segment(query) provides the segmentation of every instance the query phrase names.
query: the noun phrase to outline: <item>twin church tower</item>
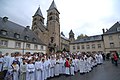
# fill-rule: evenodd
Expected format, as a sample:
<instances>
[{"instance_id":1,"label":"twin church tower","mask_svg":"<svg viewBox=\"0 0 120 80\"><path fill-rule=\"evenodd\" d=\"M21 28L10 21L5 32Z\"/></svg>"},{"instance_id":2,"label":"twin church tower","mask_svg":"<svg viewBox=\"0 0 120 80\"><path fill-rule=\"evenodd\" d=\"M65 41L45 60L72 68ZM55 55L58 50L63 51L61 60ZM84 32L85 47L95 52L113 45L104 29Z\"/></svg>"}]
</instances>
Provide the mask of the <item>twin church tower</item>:
<instances>
[{"instance_id":1,"label":"twin church tower","mask_svg":"<svg viewBox=\"0 0 120 80\"><path fill-rule=\"evenodd\" d=\"M41 11L40 7L39 7L33 17L32 25L32 29L34 33L38 36L41 41L47 45L47 51L48 53L50 48L48 47L51 47L51 49L54 48L53 50L55 51L60 50L60 29L59 14L60 14L59 11L58 11L55 3L54 0L53 1L48 10L47 11L47 23L45 27L44 22L44 18Z\"/></svg>"}]
</instances>

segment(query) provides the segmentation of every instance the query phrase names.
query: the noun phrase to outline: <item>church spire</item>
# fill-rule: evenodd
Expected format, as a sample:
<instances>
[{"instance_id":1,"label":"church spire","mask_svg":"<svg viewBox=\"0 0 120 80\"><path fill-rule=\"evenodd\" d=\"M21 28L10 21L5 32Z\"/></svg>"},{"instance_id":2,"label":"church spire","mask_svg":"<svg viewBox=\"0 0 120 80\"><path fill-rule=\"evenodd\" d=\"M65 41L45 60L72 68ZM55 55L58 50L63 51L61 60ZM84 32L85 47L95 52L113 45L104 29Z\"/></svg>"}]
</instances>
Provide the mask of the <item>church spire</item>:
<instances>
[{"instance_id":1,"label":"church spire","mask_svg":"<svg viewBox=\"0 0 120 80\"><path fill-rule=\"evenodd\" d=\"M43 17L40 7L39 6L35 14L33 15L35 16L39 15L39 16Z\"/></svg>"},{"instance_id":2,"label":"church spire","mask_svg":"<svg viewBox=\"0 0 120 80\"><path fill-rule=\"evenodd\" d=\"M59 12L58 13L60 12L58 11L55 3L54 0L53 0L48 10L48 11L51 10L55 9Z\"/></svg>"}]
</instances>

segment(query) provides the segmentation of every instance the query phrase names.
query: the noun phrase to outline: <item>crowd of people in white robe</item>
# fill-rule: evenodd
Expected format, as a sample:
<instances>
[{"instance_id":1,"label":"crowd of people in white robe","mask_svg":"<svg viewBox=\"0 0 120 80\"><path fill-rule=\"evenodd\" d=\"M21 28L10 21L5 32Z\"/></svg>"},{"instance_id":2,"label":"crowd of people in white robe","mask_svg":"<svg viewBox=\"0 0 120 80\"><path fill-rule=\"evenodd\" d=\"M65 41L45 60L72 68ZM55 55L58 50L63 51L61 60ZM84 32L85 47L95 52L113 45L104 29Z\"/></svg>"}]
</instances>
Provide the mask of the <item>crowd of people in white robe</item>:
<instances>
[{"instance_id":1,"label":"crowd of people in white robe","mask_svg":"<svg viewBox=\"0 0 120 80\"><path fill-rule=\"evenodd\" d=\"M4 76L5 80L46 80L53 77L63 75L75 75L76 72L80 72L81 74L90 72L93 68L93 67L103 63L103 59L101 53L88 54L84 53L76 54L68 53L56 53L49 55L42 55L37 53L33 54L32 54L29 52L23 55L22 55L18 52L16 53L11 53L11 57L7 52L4 56L1 54L0 55L0 72L2 72L6 71Z\"/></svg>"}]
</instances>

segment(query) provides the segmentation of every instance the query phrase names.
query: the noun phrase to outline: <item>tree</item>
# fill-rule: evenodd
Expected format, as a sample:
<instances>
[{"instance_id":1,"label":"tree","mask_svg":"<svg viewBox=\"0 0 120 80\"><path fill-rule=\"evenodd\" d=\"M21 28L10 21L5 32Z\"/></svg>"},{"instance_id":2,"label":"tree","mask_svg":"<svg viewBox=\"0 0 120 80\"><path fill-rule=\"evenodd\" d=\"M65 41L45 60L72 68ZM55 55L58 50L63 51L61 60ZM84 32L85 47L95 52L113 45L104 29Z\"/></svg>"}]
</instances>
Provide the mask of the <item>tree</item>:
<instances>
[{"instance_id":1,"label":"tree","mask_svg":"<svg viewBox=\"0 0 120 80\"><path fill-rule=\"evenodd\" d=\"M79 36L78 34L77 40L78 40L82 38L89 37L85 34L84 36L84 34L80 34Z\"/></svg>"}]
</instances>

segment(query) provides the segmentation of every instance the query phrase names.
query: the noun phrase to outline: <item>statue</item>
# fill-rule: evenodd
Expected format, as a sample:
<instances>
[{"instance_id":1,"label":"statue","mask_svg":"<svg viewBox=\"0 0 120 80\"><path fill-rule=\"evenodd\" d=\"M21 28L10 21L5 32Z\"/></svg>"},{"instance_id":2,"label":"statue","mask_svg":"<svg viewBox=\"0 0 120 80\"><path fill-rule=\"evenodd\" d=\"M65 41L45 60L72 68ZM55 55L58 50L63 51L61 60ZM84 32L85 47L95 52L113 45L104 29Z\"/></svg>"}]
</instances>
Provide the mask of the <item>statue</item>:
<instances>
[{"instance_id":1,"label":"statue","mask_svg":"<svg viewBox=\"0 0 120 80\"><path fill-rule=\"evenodd\" d=\"M51 40L48 46L49 50L49 52L55 52L55 49L56 45L57 44L53 43L54 37L51 37Z\"/></svg>"}]
</instances>

